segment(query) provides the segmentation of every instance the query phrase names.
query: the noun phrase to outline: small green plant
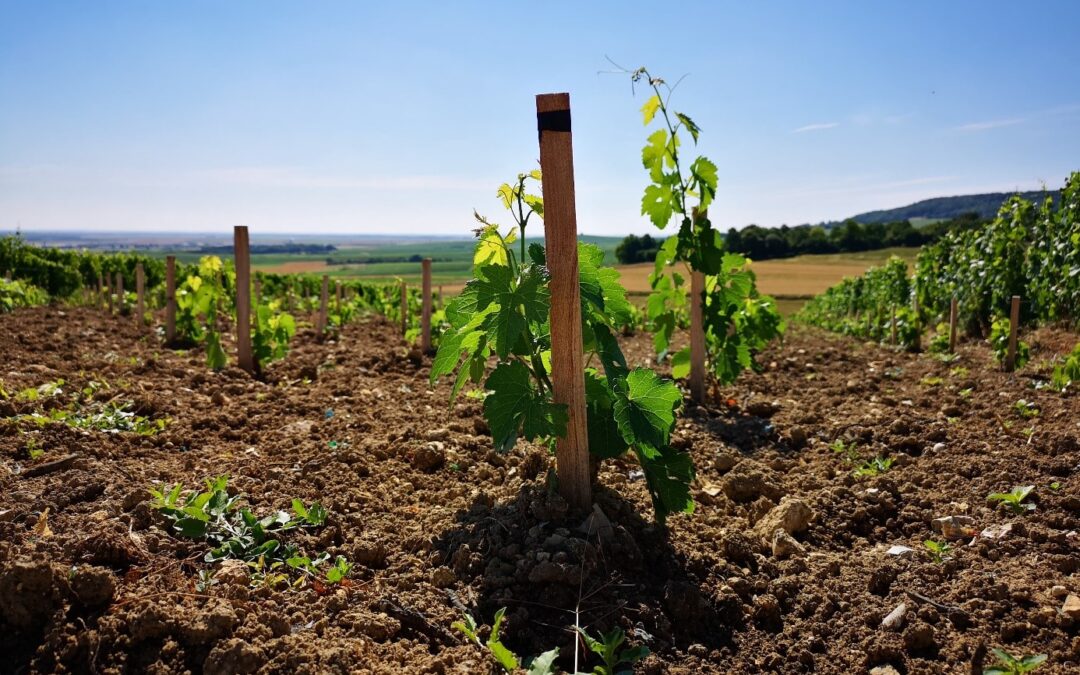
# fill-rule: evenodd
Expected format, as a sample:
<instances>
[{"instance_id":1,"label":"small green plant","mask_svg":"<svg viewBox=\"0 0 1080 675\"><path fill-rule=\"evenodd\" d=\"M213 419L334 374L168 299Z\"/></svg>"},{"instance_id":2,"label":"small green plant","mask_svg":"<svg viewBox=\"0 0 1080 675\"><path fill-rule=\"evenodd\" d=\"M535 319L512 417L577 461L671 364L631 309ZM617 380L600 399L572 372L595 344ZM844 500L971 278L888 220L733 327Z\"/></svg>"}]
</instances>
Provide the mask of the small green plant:
<instances>
[{"instance_id":1,"label":"small green plant","mask_svg":"<svg viewBox=\"0 0 1080 675\"><path fill-rule=\"evenodd\" d=\"M1007 356L1010 328L1010 321L1005 318L997 318L992 321L989 342L994 353L995 359L998 363L1004 363ZM1023 367L1030 359L1030 346L1021 340L1017 340L1015 359L1015 369Z\"/></svg>"},{"instance_id":2,"label":"small green plant","mask_svg":"<svg viewBox=\"0 0 1080 675\"><path fill-rule=\"evenodd\" d=\"M966 399L970 398L973 392L973 388L966 388L959 390L958 394L962 399Z\"/></svg>"},{"instance_id":3,"label":"small green plant","mask_svg":"<svg viewBox=\"0 0 1080 675\"><path fill-rule=\"evenodd\" d=\"M869 460L866 460L853 471L853 476L858 478L865 477L873 477L887 472L893 465L895 459L877 456Z\"/></svg>"},{"instance_id":4,"label":"small green plant","mask_svg":"<svg viewBox=\"0 0 1080 675\"><path fill-rule=\"evenodd\" d=\"M1034 489L1033 485L1014 487L1010 492L1004 493L993 493L988 496L988 500L998 502L1004 504L1012 511L1017 514L1021 514L1027 511L1033 511L1036 507L1034 503L1025 503L1024 500L1031 494Z\"/></svg>"},{"instance_id":5,"label":"small green plant","mask_svg":"<svg viewBox=\"0 0 1080 675\"><path fill-rule=\"evenodd\" d=\"M1018 658L999 648L993 648L992 652L997 660L994 666L984 669L983 675L1022 675L1034 671L1047 660L1047 654L1034 655Z\"/></svg>"},{"instance_id":6,"label":"small green plant","mask_svg":"<svg viewBox=\"0 0 1080 675\"><path fill-rule=\"evenodd\" d=\"M1024 399L1020 399L1014 403L1013 408L1015 412L1023 418L1032 418L1037 416L1040 414L1040 410L1035 403L1028 401Z\"/></svg>"},{"instance_id":7,"label":"small green plant","mask_svg":"<svg viewBox=\"0 0 1080 675\"><path fill-rule=\"evenodd\" d=\"M254 324L252 334L252 351L256 363L262 366L284 358L288 353L290 341L296 332L296 324L293 316L281 310L281 300L274 300L267 304L258 303L254 315Z\"/></svg>"},{"instance_id":8,"label":"small green plant","mask_svg":"<svg viewBox=\"0 0 1080 675\"><path fill-rule=\"evenodd\" d=\"M247 562L247 564L251 569L249 584L253 588L259 589L263 588L272 590L288 583L288 575L280 571L284 564L281 560L267 562L264 555L260 555L256 560Z\"/></svg>"},{"instance_id":9,"label":"small green plant","mask_svg":"<svg viewBox=\"0 0 1080 675\"><path fill-rule=\"evenodd\" d=\"M38 440L34 438L29 438L26 443L26 450L31 460L38 460L44 453L44 449L40 447Z\"/></svg>"},{"instance_id":10,"label":"small green plant","mask_svg":"<svg viewBox=\"0 0 1080 675\"><path fill-rule=\"evenodd\" d=\"M943 377L937 376L925 376L920 379L919 383L924 386L933 387L940 386L944 381Z\"/></svg>"},{"instance_id":11,"label":"small green plant","mask_svg":"<svg viewBox=\"0 0 1080 675\"><path fill-rule=\"evenodd\" d=\"M496 612L490 635L486 643L481 640L478 633L478 627L474 618L468 613L463 613L463 621L453 622L452 627L465 635L469 640L482 648L485 646L506 673L513 673L521 667L521 659L501 642L501 629L505 614L506 608L501 608ZM528 675L551 675L555 674L554 661L560 651L556 648L543 653L533 659L529 659L526 665Z\"/></svg>"},{"instance_id":12,"label":"small green plant","mask_svg":"<svg viewBox=\"0 0 1080 675\"><path fill-rule=\"evenodd\" d=\"M215 585L219 583L215 576L215 571L208 569L201 569L198 573L198 578L195 583L195 588L198 593L206 593Z\"/></svg>"},{"instance_id":13,"label":"small green plant","mask_svg":"<svg viewBox=\"0 0 1080 675\"><path fill-rule=\"evenodd\" d=\"M845 443L842 439L837 439L828 447L835 453L841 457L846 464L855 464L863 459L857 449L857 444L854 442Z\"/></svg>"},{"instance_id":14,"label":"small green plant","mask_svg":"<svg viewBox=\"0 0 1080 675\"><path fill-rule=\"evenodd\" d=\"M931 339L928 346L928 350L934 354L947 354L949 351L949 328L947 324L943 323L939 323L936 327L935 335Z\"/></svg>"},{"instance_id":15,"label":"small green plant","mask_svg":"<svg viewBox=\"0 0 1080 675\"><path fill-rule=\"evenodd\" d=\"M1051 376L1050 387L1057 391L1064 393L1073 385L1080 382L1080 342L1073 349L1070 355L1065 358L1063 362L1055 366Z\"/></svg>"},{"instance_id":16,"label":"small green plant","mask_svg":"<svg viewBox=\"0 0 1080 675\"><path fill-rule=\"evenodd\" d=\"M601 634L600 639L593 638L584 629L574 626L588 648L602 659L603 664L596 666L592 672L596 675L628 675L633 672L633 665L648 656L649 652L647 647L641 646L622 648L626 638L624 631L617 626L607 633Z\"/></svg>"},{"instance_id":17,"label":"small green plant","mask_svg":"<svg viewBox=\"0 0 1080 675\"><path fill-rule=\"evenodd\" d=\"M969 376L969 369L963 366L955 366L950 371L950 376L957 378L963 378Z\"/></svg>"},{"instance_id":18,"label":"small green plant","mask_svg":"<svg viewBox=\"0 0 1080 675\"><path fill-rule=\"evenodd\" d=\"M1050 483L1049 488L1053 491L1057 491L1061 489L1062 485L1062 483L1058 481L1053 481L1055 482Z\"/></svg>"},{"instance_id":19,"label":"small green plant","mask_svg":"<svg viewBox=\"0 0 1080 675\"><path fill-rule=\"evenodd\" d=\"M952 557L951 554L952 546L947 542L939 542L935 540L929 539L923 542L933 562L940 564Z\"/></svg>"}]
</instances>

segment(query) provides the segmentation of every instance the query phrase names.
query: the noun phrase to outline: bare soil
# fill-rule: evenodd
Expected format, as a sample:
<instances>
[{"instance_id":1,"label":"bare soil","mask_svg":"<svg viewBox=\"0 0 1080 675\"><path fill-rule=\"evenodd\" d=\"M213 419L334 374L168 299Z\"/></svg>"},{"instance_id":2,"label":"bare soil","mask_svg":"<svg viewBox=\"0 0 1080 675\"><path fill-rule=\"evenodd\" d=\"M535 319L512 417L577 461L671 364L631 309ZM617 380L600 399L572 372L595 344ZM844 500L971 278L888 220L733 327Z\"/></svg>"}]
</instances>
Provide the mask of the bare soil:
<instances>
[{"instance_id":1,"label":"bare soil","mask_svg":"<svg viewBox=\"0 0 1080 675\"><path fill-rule=\"evenodd\" d=\"M900 673L980 673L995 646L1019 655L1048 653L1044 674L1080 671L1080 619L1061 611L1068 594L1080 594L1080 399L1032 387L1051 357L1070 348L1076 337L1047 329L1032 335L1033 365L1016 374L1000 373L982 343L965 343L955 364L798 328L761 356L766 368L716 392L712 404L685 408L675 438L697 464L696 513L656 525L637 466L630 460L604 463L595 500L611 525L589 535L547 484L548 453L524 444L506 456L494 453L475 397L447 407L449 383L427 387L429 358L409 349L391 324L374 319L348 326L337 340L321 343L303 329L290 356L257 380L236 369L208 372L200 354L163 350L154 334L95 310L52 307L0 315L0 379L8 393L62 378L68 390L108 382L94 397L129 404L142 415L169 421L164 431L152 437L0 422L0 673L486 673L491 658L449 627L466 608L483 624L507 606L506 643L523 656L560 646L562 669L574 668L574 621L594 632L618 625L651 650L638 673L864 673L886 664ZM181 482L190 488L223 473L259 514L288 507L291 498L321 501L331 512L326 527L292 536L306 551L343 555L356 564L348 586L271 591L249 587L244 569L202 562L206 545L174 537L149 505L148 488ZM859 479L829 445L839 439L895 462L884 475ZM935 563L923 547L936 519L949 515L973 532L952 543L951 560ZM986 498L1019 485L1034 485L1034 511L1013 515ZM631 362L650 360L650 337L642 334L624 341ZM2 418L56 405L50 400L0 403ZM220 566L218 584L197 592L199 571ZM1019 398L1034 402L1040 413L1026 419L1013 409ZM883 628L882 620L904 604L899 624ZM778 526L793 529L792 539L771 542ZM913 549L901 556L886 552L897 544Z\"/></svg>"}]
</instances>

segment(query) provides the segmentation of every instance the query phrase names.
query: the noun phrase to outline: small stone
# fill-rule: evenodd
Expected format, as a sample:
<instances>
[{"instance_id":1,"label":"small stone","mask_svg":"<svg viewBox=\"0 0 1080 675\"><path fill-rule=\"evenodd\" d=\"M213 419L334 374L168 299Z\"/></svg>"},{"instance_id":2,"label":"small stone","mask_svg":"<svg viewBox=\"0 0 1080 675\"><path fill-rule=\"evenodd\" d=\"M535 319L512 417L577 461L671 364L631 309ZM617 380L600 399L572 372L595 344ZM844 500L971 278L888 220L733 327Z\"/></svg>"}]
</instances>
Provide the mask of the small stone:
<instances>
[{"instance_id":1,"label":"small stone","mask_svg":"<svg viewBox=\"0 0 1080 675\"><path fill-rule=\"evenodd\" d=\"M932 452L936 453L940 453L946 449L946 445L941 442L937 442L932 447Z\"/></svg>"},{"instance_id":2,"label":"small stone","mask_svg":"<svg viewBox=\"0 0 1080 675\"><path fill-rule=\"evenodd\" d=\"M944 537L949 540L954 540L971 538L977 533L973 526L975 520L969 516L947 516L935 519L931 522L933 531L940 533Z\"/></svg>"},{"instance_id":3,"label":"small stone","mask_svg":"<svg viewBox=\"0 0 1080 675\"><path fill-rule=\"evenodd\" d=\"M767 418L771 417L780 410L780 404L776 401L754 401L747 406L745 410L750 416Z\"/></svg>"},{"instance_id":4,"label":"small stone","mask_svg":"<svg viewBox=\"0 0 1080 675\"><path fill-rule=\"evenodd\" d=\"M761 538L767 541L771 540L771 536L777 529L781 529L790 536L806 530L814 515L812 510L802 499L792 498L784 498L778 505L763 516L756 524L754 528L756 534Z\"/></svg>"},{"instance_id":5,"label":"small stone","mask_svg":"<svg viewBox=\"0 0 1080 675\"><path fill-rule=\"evenodd\" d=\"M1066 598L1061 610L1062 614L1073 619L1080 619L1080 597L1074 594L1069 594Z\"/></svg>"},{"instance_id":6,"label":"small stone","mask_svg":"<svg viewBox=\"0 0 1080 675\"><path fill-rule=\"evenodd\" d=\"M783 559L794 556L801 556L805 554L805 549L803 545L782 529L777 529L774 533L771 546L773 556L780 559Z\"/></svg>"},{"instance_id":7,"label":"small stone","mask_svg":"<svg viewBox=\"0 0 1080 675\"><path fill-rule=\"evenodd\" d=\"M808 435L806 431L803 427L795 426L797 427L792 427L789 433L790 442L793 449L800 449L806 446Z\"/></svg>"},{"instance_id":8,"label":"small stone","mask_svg":"<svg viewBox=\"0 0 1080 675\"><path fill-rule=\"evenodd\" d=\"M869 675L901 675L892 665L886 664L884 665L876 666L869 670Z\"/></svg>"},{"instance_id":9,"label":"small stone","mask_svg":"<svg viewBox=\"0 0 1080 675\"><path fill-rule=\"evenodd\" d=\"M989 539L996 539L1003 538L1013 530L1014 524L1012 523L1008 523L1006 524L992 526L985 528L980 534L981 537Z\"/></svg>"},{"instance_id":10,"label":"small stone","mask_svg":"<svg viewBox=\"0 0 1080 675\"><path fill-rule=\"evenodd\" d=\"M610 521L602 510L599 504L594 504L593 510L578 529L581 532L591 539L596 535L602 540L606 540L610 538L615 531Z\"/></svg>"},{"instance_id":11,"label":"small stone","mask_svg":"<svg viewBox=\"0 0 1080 675\"><path fill-rule=\"evenodd\" d=\"M1068 591L1066 587L1062 585L1055 585L1050 589L1051 596L1057 599L1063 599L1068 595Z\"/></svg>"},{"instance_id":12,"label":"small stone","mask_svg":"<svg viewBox=\"0 0 1080 675\"><path fill-rule=\"evenodd\" d=\"M888 549L886 553L891 556L904 557L910 557L914 552L913 548L901 545L894 545Z\"/></svg>"},{"instance_id":13,"label":"small stone","mask_svg":"<svg viewBox=\"0 0 1080 675\"><path fill-rule=\"evenodd\" d=\"M881 627L891 630L899 630L903 625L907 607L906 603L901 603L888 614L881 622Z\"/></svg>"},{"instance_id":14,"label":"small stone","mask_svg":"<svg viewBox=\"0 0 1080 675\"><path fill-rule=\"evenodd\" d=\"M445 462L445 452L443 444L437 441L431 441L416 451L413 460L413 466L419 470L425 472L429 472L439 469Z\"/></svg>"},{"instance_id":15,"label":"small stone","mask_svg":"<svg viewBox=\"0 0 1080 675\"><path fill-rule=\"evenodd\" d=\"M232 559L223 560L214 574L214 579L219 583L227 585L248 586L250 579L250 573L251 569L244 561Z\"/></svg>"},{"instance_id":16,"label":"small stone","mask_svg":"<svg viewBox=\"0 0 1080 675\"><path fill-rule=\"evenodd\" d=\"M220 390L218 390L213 393L211 397L211 401L215 406L222 407L226 406L229 402L228 397Z\"/></svg>"},{"instance_id":17,"label":"small stone","mask_svg":"<svg viewBox=\"0 0 1080 675\"><path fill-rule=\"evenodd\" d=\"M438 428L427 431L424 436L425 440L430 441L447 441L450 437L450 430L447 428Z\"/></svg>"},{"instance_id":18,"label":"small stone","mask_svg":"<svg viewBox=\"0 0 1080 675\"><path fill-rule=\"evenodd\" d=\"M437 567L432 575L432 584L438 588L447 588L453 585L457 580L455 573L447 567Z\"/></svg>"}]
</instances>

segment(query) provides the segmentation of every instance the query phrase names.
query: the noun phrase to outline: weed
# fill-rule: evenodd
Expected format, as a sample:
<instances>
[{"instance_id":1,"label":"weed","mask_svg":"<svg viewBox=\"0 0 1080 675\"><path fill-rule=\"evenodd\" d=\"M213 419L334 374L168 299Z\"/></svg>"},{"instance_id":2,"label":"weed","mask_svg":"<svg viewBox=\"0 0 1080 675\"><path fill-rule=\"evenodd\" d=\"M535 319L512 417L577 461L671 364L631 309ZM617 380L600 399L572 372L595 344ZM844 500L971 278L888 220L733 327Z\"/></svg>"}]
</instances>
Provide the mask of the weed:
<instances>
[{"instance_id":1,"label":"weed","mask_svg":"<svg viewBox=\"0 0 1080 675\"><path fill-rule=\"evenodd\" d=\"M506 673L512 673L521 667L521 659L516 655L501 642L501 630L506 608L501 608L496 612L490 635L486 643L481 640L478 633L478 627L474 618L467 612L463 614L463 621L453 622L452 627L465 635L470 641L483 648L485 646ZM528 675L551 675L555 674L554 661L560 651L556 648L543 653L533 659L529 659L526 666Z\"/></svg>"},{"instance_id":2,"label":"weed","mask_svg":"<svg viewBox=\"0 0 1080 675\"><path fill-rule=\"evenodd\" d=\"M963 366L955 366L950 371L950 376L957 378L963 378L969 376L969 369Z\"/></svg>"},{"instance_id":3,"label":"weed","mask_svg":"<svg viewBox=\"0 0 1080 675\"><path fill-rule=\"evenodd\" d=\"M857 444L854 442L846 443L841 439L837 439L828 447L843 458L845 463L849 464L853 464L862 460L861 456L857 450Z\"/></svg>"},{"instance_id":4,"label":"weed","mask_svg":"<svg viewBox=\"0 0 1080 675\"><path fill-rule=\"evenodd\" d=\"M198 579L195 584L196 591L200 593L207 593L211 587L219 583L213 574L215 574L213 570L205 569L200 569L198 575Z\"/></svg>"},{"instance_id":5,"label":"weed","mask_svg":"<svg viewBox=\"0 0 1080 675\"><path fill-rule=\"evenodd\" d=\"M894 463L894 459L878 456L868 460L866 460L853 471L853 476L858 478L865 477L873 477L884 473L888 471Z\"/></svg>"},{"instance_id":6,"label":"weed","mask_svg":"<svg viewBox=\"0 0 1080 675\"><path fill-rule=\"evenodd\" d=\"M947 542L940 542L929 539L923 542L933 562L940 564L952 557L951 554L952 546Z\"/></svg>"},{"instance_id":7,"label":"weed","mask_svg":"<svg viewBox=\"0 0 1080 675\"><path fill-rule=\"evenodd\" d=\"M1034 489L1033 485L1014 487L1010 492L1004 493L993 493L988 496L988 500L999 502L1005 505L1016 514L1021 514L1027 511L1033 511L1037 506L1033 503L1025 503L1024 501L1031 493Z\"/></svg>"},{"instance_id":8,"label":"weed","mask_svg":"<svg viewBox=\"0 0 1080 675\"><path fill-rule=\"evenodd\" d=\"M1057 491L1061 489L1062 485L1062 483L1058 481L1053 481L1055 482L1050 483L1049 488L1053 491Z\"/></svg>"},{"instance_id":9,"label":"weed","mask_svg":"<svg viewBox=\"0 0 1080 675\"><path fill-rule=\"evenodd\" d=\"M1040 414L1040 410L1035 403L1031 402L1024 399L1020 399L1014 403L1013 408L1017 414L1026 419L1035 417Z\"/></svg>"},{"instance_id":10,"label":"weed","mask_svg":"<svg viewBox=\"0 0 1080 675\"><path fill-rule=\"evenodd\" d=\"M932 387L940 386L944 381L942 377L938 376L925 376L918 382L922 385Z\"/></svg>"},{"instance_id":11,"label":"weed","mask_svg":"<svg viewBox=\"0 0 1080 675\"><path fill-rule=\"evenodd\" d=\"M1023 675L1036 669L1048 659L1046 654L1033 655L1020 658L1015 657L1001 649L995 647L992 652L997 660L996 665L985 669L982 675Z\"/></svg>"},{"instance_id":12,"label":"weed","mask_svg":"<svg viewBox=\"0 0 1080 675\"><path fill-rule=\"evenodd\" d=\"M596 667L592 672L596 675L619 675L632 672L634 664L648 656L649 652L648 648L644 646L639 646L620 649L626 640L624 631L617 626L607 633L601 635L599 640L591 637L588 633L579 627L575 627L585 643L591 651L600 656L603 664Z\"/></svg>"},{"instance_id":13,"label":"weed","mask_svg":"<svg viewBox=\"0 0 1080 675\"><path fill-rule=\"evenodd\" d=\"M1055 367L1052 373L1050 383L1050 387L1060 392L1064 392L1068 390L1069 386L1080 381L1080 342L1074 348L1069 356L1060 364Z\"/></svg>"}]
</instances>

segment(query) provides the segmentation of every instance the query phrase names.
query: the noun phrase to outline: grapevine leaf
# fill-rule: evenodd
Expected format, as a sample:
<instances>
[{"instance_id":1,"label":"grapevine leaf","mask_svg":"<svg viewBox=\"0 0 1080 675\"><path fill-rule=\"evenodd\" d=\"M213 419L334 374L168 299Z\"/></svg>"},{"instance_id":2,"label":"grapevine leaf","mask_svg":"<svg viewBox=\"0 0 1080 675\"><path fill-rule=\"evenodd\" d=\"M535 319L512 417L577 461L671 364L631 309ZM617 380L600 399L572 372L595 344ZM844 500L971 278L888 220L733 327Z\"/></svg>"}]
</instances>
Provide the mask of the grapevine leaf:
<instances>
[{"instance_id":1,"label":"grapevine leaf","mask_svg":"<svg viewBox=\"0 0 1080 675\"><path fill-rule=\"evenodd\" d=\"M535 242L529 245L528 250L529 256L534 264L542 266L546 265L546 252L544 246L537 242Z\"/></svg>"},{"instance_id":2,"label":"grapevine leaf","mask_svg":"<svg viewBox=\"0 0 1080 675\"><path fill-rule=\"evenodd\" d=\"M648 216L653 224L662 230L666 227L674 212L673 199L673 193L671 187L666 185L648 185L645 189L642 201L641 214Z\"/></svg>"},{"instance_id":3,"label":"grapevine leaf","mask_svg":"<svg viewBox=\"0 0 1080 675\"><path fill-rule=\"evenodd\" d=\"M668 444L669 435L675 423L674 412L681 402L681 394L673 382L663 380L649 369L638 368L628 374L616 394L614 412L621 434L626 442L636 448L644 456L651 459L659 456Z\"/></svg>"},{"instance_id":4,"label":"grapevine leaf","mask_svg":"<svg viewBox=\"0 0 1080 675\"><path fill-rule=\"evenodd\" d=\"M688 116L682 113L675 113L676 117L683 125L691 135L693 140L696 144L698 140L700 132L700 127Z\"/></svg>"},{"instance_id":5,"label":"grapevine leaf","mask_svg":"<svg viewBox=\"0 0 1080 675\"><path fill-rule=\"evenodd\" d=\"M690 165L690 171L692 178L692 187L698 193L700 201L698 209L706 210L715 198L718 182L718 171L716 165L704 157L700 156Z\"/></svg>"},{"instance_id":6,"label":"grapevine leaf","mask_svg":"<svg viewBox=\"0 0 1080 675\"><path fill-rule=\"evenodd\" d=\"M508 263L506 244L500 234L496 225L489 225L482 230L474 252L473 263L474 267L497 265L505 267Z\"/></svg>"},{"instance_id":7,"label":"grapevine leaf","mask_svg":"<svg viewBox=\"0 0 1080 675\"><path fill-rule=\"evenodd\" d=\"M513 447L519 434L528 440L566 435L567 414L565 405L550 403L533 385L530 373L525 365L517 361L501 363L489 376L485 386L491 392L484 401L484 413L490 428L496 449L505 452Z\"/></svg>"},{"instance_id":8,"label":"grapevine leaf","mask_svg":"<svg viewBox=\"0 0 1080 675\"><path fill-rule=\"evenodd\" d=\"M542 324L548 320L550 308L550 291L547 283L548 279L542 267L535 265L530 265L522 273L520 284L515 294L516 299L520 302L523 307L525 316L528 321Z\"/></svg>"},{"instance_id":9,"label":"grapevine leaf","mask_svg":"<svg viewBox=\"0 0 1080 675\"><path fill-rule=\"evenodd\" d=\"M629 446L621 436L613 415L614 395L607 383L607 379L590 369L585 372L585 383L587 407L587 423L590 455L600 458L614 458L624 453Z\"/></svg>"},{"instance_id":10,"label":"grapevine leaf","mask_svg":"<svg viewBox=\"0 0 1080 675\"><path fill-rule=\"evenodd\" d=\"M560 651L557 647L535 657L528 665L527 675L552 675L556 672L554 664L555 659L559 656Z\"/></svg>"},{"instance_id":11,"label":"grapevine leaf","mask_svg":"<svg viewBox=\"0 0 1080 675\"><path fill-rule=\"evenodd\" d=\"M689 346L678 351L672 356L671 365L672 378L680 379L688 377L691 363Z\"/></svg>"},{"instance_id":12,"label":"grapevine leaf","mask_svg":"<svg viewBox=\"0 0 1080 675\"><path fill-rule=\"evenodd\" d=\"M661 101L659 95L653 94L644 104L641 109L643 116L643 122L646 126L650 124L654 118L661 105Z\"/></svg>"},{"instance_id":13,"label":"grapevine leaf","mask_svg":"<svg viewBox=\"0 0 1080 675\"><path fill-rule=\"evenodd\" d=\"M664 158L667 153L668 140L667 131L661 128L649 136L647 140L647 145L642 148L642 162L645 169L649 171L651 179L657 183L661 182L663 177Z\"/></svg>"},{"instance_id":14,"label":"grapevine leaf","mask_svg":"<svg viewBox=\"0 0 1080 675\"><path fill-rule=\"evenodd\" d=\"M695 475L693 464L689 454L668 449L666 454L651 458L638 455L658 519L662 522L668 514L677 512L692 513L694 509L694 503L690 493L690 487Z\"/></svg>"}]
</instances>

